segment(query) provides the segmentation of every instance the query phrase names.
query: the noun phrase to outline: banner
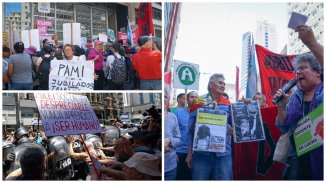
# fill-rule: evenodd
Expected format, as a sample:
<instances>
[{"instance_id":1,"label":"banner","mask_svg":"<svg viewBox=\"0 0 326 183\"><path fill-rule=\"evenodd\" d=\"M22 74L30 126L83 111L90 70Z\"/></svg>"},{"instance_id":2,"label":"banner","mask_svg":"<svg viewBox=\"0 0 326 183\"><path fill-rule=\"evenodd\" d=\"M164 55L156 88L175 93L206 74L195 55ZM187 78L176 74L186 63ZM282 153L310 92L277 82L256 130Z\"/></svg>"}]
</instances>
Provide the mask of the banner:
<instances>
[{"instance_id":1,"label":"banner","mask_svg":"<svg viewBox=\"0 0 326 183\"><path fill-rule=\"evenodd\" d=\"M283 171L285 164L273 161L273 158L277 140L278 140L281 135L281 131L276 127L275 123L275 119L278 113L276 105L271 107L260 108L262 118L265 136L265 140L257 142L243 143L234 143L234 147L233 160L234 168L233 170L234 180L281 180Z\"/></svg>"},{"instance_id":2,"label":"banner","mask_svg":"<svg viewBox=\"0 0 326 183\"><path fill-rule=\"evenodd\" d=\"M300 156L313 150L323 145L323 135L324 131L323 122L323 104L320 105L320 106L304 117L297 123L297 127L293 133L295 142L297 155Z\"/></svg>"},{"instance_id":3,"label":"banner","mask_svg":"<svg viewBox=\"0 0 326 183\"><path fill-rule=\"evenodd\" d=\"M94 86L94 65L93 61L78 61L78 62L63 60L52 60L51 63L51 69L52 69L49 76L49 90L72 90L76 91L85 90L93 90Z\"/></svg>"},{"instance_id":4,"label":"banner","mask_svg":"<svg viewBox=\"0 0 326 183\"><path fill-rule=\"evenodd\" d=\"M133 38L133 34L132 33L130 23L128 18L128 22L127 31L128 41L131 43L131 47L134 47Z\"/></svg>"},{"instance_id":5,"label":"banner","mask_svg":"<svg viewBox=\"0 0 326 183\"><path fill-rule=\"evenodd\" d=\"M248 142L264 140L265 136L261 118L258 101L254 101L248 104L241 102L236 103L232 103L231 106L232 121L234 133L233 132L234 138L234 142L239 143L244 142Z\"/></svg>"},{"instance_id":6,"label":"banner","mask_svg":"<svg viewBox=\"0 0 326 183\"><path fill-rule=\"evenodd\" d=\"M101 133L102 129L94 111L89 102L88 97L80 95L75 95L64 93L34 93L35 100L42 120L44 131L47 136L53 136L73 134Z\"/></svg>"},{"instance_id":7,"label":"banner","mask_svg":"<svg viewBox=\"0 0 326 183\"><path fill-rule=\"evenodd\" d=\"M154 30L153 20L152 15L152 4L150 3L140 3L137 13L138 20L139 36L146 35L150 35L154 36L155 35Z\"/></svg>"},{"instance_id":8,"label":"banner","mask_svg":"<svg viewBox=\"0 0 326 183\"><path fill-rule=\"evenodd\" d=\"M283 55L274 53L263 47L259 45L254 45L256 46L256 50L259 66L261 80L262 92L266 97L266 99L268 106L273 106L272 98L278 89L282 88L284 84L285 84L291 79L295 78L295 75L293 73L294 69L292 65L295 55Z\"/></svg>"},{"instance_id":9,"label":"banner","mask_svg":"<svg viewBox=\"0 0 326 183\"><path fill-rule=\"evenodd\" d=\"M134 45L138 45L138 39L139 38L138 34L139 36L138 31L138 27L135 27L132 31L133 39L133 43ZM125 45L128 40L128 36L127 33L118 32L118 40L123 40L123 45Z\"/></svg>"},{"instance_id":10,"label":"banner","mask_svg":"<svg viewBox=\"0 0 326 183\"><path fill-rule=\"evenodd\" d=\"M226 131L227 127L227 117L226 112L222 111L212 110L206 110L202 108L199 108L197 114L197 118L196 122L194 139L193 144L193 151L219 152L225 152Z\"/></svg>"}]
</instances>

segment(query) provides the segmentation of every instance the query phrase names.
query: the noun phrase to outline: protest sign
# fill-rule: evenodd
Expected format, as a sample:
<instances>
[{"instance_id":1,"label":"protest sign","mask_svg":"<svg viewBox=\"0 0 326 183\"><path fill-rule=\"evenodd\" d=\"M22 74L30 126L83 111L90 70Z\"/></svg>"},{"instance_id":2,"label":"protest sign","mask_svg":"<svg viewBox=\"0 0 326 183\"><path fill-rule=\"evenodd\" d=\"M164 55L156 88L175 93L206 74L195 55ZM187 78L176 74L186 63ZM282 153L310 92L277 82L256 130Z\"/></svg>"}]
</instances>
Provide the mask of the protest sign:
<instances>
[{"instance_id":1,"label":"protest sign","mask_svg":"<svg viewBox=\"0 0 326 183\"><path fill-rule=\"evenodd\" d=\"M194 139L193 144L193 151L219 152L225 152L226 133L227 127L227 117L226 112L222 111L214 110L209 110L201 108L199 108L197 114L197 118L196 122Z\"/></svg>"},{"instance_id":2,"label":"protest sign","mask_svg":"<svg viewBox=\"0 0 326 183\"><path fill-rule=\"evenodd\" d=\"M138 45L138 37L139 39L138 32L138 27L136 27L132 30L133 40L134 45ZM118 33L118 40L122 40L123 41L123 45L125 45L128 40L128 37L127 33L119 32Z\"/></svg>"},{"instance_id":3,"label":"protest sign","mask_svg":"<svg viewBox=\"0 0 326 183\"><path fill-rule=\"evenodd\" d=\"M108 37L109 40L115 42L115 35L113 30L109 29L107 29L107 33Z\"/></svg>"},{"instance_id":4,"label":"protest sign","mask_svg":"<svg viewBox=\"0 0 326 183\"><path fill-rule=\"evenodd\" d=\"M52 69L49 76L49 90L76 90L74 91L83 90L93 90L94 86L94 66L93 61L76 61L78 62L63 60L52 60L51 63L51 69Z\"/></svg>"},{"instance_id":5,"label":"protest sign","mask_svg":"<svg viewBox=\"0 0 326 183\"><path fill-rule=\"evenodd\" d=\"M323 104L320 105L320 106L304 117L298 122L297 127L293 133L294 139L296 146L296 151L298 156L300 156L313 150L317 148L322 145L323 145L323 135L324 131L323 122Z\"/></svg>"},{"instance_id":6,"label":"protest sign","mask_svg":"<svg viewBox=\"0 0 326 183\"><path fill-rule=\"evenodd\" d=\"M75 95L64 93L34 93L35 100L41 117L44 129L46 136L54 136L70 134L77 134L98 133L102 131L100 124L93 109L92 108L87 97L80 95Z\"/></svg>"},{"instance_id":7,"label":"protest sign","mask_svg":"<svg viewBox=\"0 0 326 183\"><path fill-rule=\"evenodd\" d=\"M40 44L39 39L40 41L39 30L37 29L33 29L29 30L23 30L21 33L21 37L23 44L24 42L24 47L27 48L30 46L32 46L36 47L37 51L40 51Z\"/></svg>"},{"instance_id":8,"label":"protest sign","mask_svg":"<svg viewBox=\"0 0 326 183\"><path fill-rule=\"evenodd\" d=\"M260 110L257 101L253 101L253 102L247 104L242 102L234 103L231 104L232 121L233 125L234 134L234 140L236 143L247 142L257 141L264 140L265 136L261 118Z\"/></svg>"},{"instance_id":9,"label":"protest sign","mask_svg":"<svg viewBox=\"0 0 326 183\"><path fill-rule=\"evenodd\" d=\"M108 42L108 36L105 34L103 34L99 33L99 41L104 42Z\"/></svg>"},{"instance_id":10,"label":"protest sign","mask_svg":"<svg viewBox=\"0 0 326 183\"><path fill-rule=\"evenodd\" d=\"M187 89L194 90L198 90L199 88L199 66L200 65L191 63L175 60L174 63L173 82L173 84L174 88Z\"/></svg>"},{"instance_id":11,"label":"protest sign","mask_svg":"<svg viewBox=\"0 0 326 183\"><path fill-rule=\"evenodd\" d=\"M80 23L64 23L63 26L63 40L64 44L68 44L77 45L81 46L81 32Z\"/></svg>"},{"instance_id":12,"label":"protest sign","mask_svg":"<svg viewBox=\"0 0 326 183\"><path fill-rule=\"evenodd\" d=\"M274 94L276 93L278 89L282 88L284 84L288 83L289 79L290 80L296 77L293 73L294 69L292 65L295 55L283 55L271 52L271 51L259 45L255 45L257 56L259 66L261 82L262 93L266 96L266 101L269 107L274 105L272 102Z\"/></svg>"}]
</instances>

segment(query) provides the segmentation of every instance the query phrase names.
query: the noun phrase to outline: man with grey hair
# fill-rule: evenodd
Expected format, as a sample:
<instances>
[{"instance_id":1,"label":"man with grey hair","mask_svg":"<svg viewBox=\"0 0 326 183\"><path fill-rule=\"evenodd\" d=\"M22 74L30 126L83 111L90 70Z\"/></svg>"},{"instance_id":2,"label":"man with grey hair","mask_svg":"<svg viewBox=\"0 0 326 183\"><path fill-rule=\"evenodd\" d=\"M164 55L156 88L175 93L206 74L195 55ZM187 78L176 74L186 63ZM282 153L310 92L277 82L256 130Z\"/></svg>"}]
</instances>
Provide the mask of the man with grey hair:
<instances>
[{"instance_id":1,"label":"man with grey hair","mask_svg":"<svg viewBox=\"0 0 326 183\"><path fill-rule=\"evenodd\" d=\"M189 143L188 152L186 160L189 168L192 168L192 180L232 180L233 175L232 170L232 162L231 139L232 131L231 122L230 107L231 103L224 95L225 87L224 76L221 74L213 74L210 78L208 85L208 93L201 97L204 102L201 108L212 110L216 110L225 111L227 114L227 121L228 125L225 146L225 152L192 152L192 150L197 112L196 110L190 113L189 124L189 130L188 135Z\"/></svg>"}]
</instances>

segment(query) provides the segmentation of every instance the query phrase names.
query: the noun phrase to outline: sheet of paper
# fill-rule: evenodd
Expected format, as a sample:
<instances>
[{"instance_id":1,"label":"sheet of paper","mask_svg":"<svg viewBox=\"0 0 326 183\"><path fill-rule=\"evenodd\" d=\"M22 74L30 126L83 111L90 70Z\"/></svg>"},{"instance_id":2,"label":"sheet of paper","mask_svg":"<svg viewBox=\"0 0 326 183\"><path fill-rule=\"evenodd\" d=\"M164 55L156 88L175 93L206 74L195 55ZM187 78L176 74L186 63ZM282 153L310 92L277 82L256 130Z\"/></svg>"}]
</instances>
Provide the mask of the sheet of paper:
<instances>
[{"instance_id":1,"label":"sheet of paper","mask_svg":"<svg viewBox=\"0 0 326 183\"><path fill-rule=\"evenodd\" d=\"M292 14L289 21L288 27L294 30L299 26L301 25L305 25L308 19L308 16L301 14L300 14L296 12L292 12Z\"/></svg>"}]
</instances>

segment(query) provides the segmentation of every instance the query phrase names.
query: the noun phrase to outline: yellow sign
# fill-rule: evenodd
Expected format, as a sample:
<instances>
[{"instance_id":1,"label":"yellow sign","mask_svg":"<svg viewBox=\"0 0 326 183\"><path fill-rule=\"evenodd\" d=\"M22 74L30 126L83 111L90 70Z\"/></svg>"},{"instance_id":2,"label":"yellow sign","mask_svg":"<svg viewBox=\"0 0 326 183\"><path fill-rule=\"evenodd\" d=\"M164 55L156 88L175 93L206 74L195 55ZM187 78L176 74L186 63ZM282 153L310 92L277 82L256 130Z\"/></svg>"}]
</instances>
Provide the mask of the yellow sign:
<instances>
[{"instance_id":1,"label":"yellow sign","mask_svg":"<svg viewBox=\"0 0 326 183\"><path fill-rule=\"evenodd\" d=\"M227 119L226 115L217 114L213 114L207 113L198 112L197 117L197 122L204 124L208 124L221 125L226 125L227 121Z\"/></svg>"}]
</instances>

